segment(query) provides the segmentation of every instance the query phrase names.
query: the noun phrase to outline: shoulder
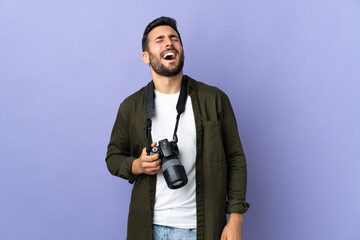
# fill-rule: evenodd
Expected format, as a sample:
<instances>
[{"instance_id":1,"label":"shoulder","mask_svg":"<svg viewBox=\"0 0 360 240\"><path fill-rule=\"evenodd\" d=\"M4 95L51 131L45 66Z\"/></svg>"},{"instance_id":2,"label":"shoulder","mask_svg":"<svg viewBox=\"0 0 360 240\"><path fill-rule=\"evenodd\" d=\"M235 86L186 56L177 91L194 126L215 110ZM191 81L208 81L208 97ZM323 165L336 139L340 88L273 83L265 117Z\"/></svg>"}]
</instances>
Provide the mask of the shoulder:
<instances>
[{"instance_id":1,"label":"shoulder","mask_svg":"<svg viewBox=\"0 0 360 240\"><path fill-rule=\"evenodd\" d=\"M132 107L138 103L144 101L144 100L146 96L146 87L142 87L142 88L129 96L123 100L123 101L120 106L120 107L125 108Z\"/></svg>"},{"instance_id":2,"label":"shoulder","mask_svg":"<svg viewBox=\"0 0 360 240\"><path fill-rule=\"evenodd\" d=\"M136 109L140 106L142 106L146 96L146 87L142 87L142 88L124 99L121 103L118 109L118 116L122 116L122 117L127 119L133 115L135 109Z\"/></svg>"}]
</instances>

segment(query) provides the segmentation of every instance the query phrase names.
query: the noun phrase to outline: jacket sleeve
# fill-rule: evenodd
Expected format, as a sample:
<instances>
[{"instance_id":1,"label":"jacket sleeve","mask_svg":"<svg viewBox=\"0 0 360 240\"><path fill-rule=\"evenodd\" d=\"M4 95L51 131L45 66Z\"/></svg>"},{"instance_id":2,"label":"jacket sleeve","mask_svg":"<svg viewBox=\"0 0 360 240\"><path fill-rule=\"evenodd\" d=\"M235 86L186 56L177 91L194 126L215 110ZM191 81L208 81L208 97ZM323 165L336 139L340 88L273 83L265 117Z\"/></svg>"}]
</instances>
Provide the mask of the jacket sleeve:
<instances>
[{"instance_id":1,"label":"jacket sleeve","mask_svg":"<svg viewBox=\"0 0 360 240\"><path fill-rule=\"evenodd\" d=\"M132 168L132 163L136 158L130 155L130 136L129 123L131 120L127 111L128 107L124 102L120 106L118 112L112 131L110 141L108 145L107 152L106 160L107 167L111 174L128 180L132 184L139 176L131 174Z\"/></svg>"},{"instance_id":2,"label":"jacket sleeve","mask_svg":"<svg viewBox=\"0 0 360 240\"><path fill-rule=\"evenodd\" d=\"M227 163L227 195L228 193L227 212L230 213L245 213L248 209L250 207L249 203L245 201L246 197L247 175L247 168L246 161L242 146L240 140L236 121L234 113L230 102L227 96L223 93L221 94L222 106L222 110L220 114L220 119L222 123L222 132Z\"/></svg>"}]
</instances>

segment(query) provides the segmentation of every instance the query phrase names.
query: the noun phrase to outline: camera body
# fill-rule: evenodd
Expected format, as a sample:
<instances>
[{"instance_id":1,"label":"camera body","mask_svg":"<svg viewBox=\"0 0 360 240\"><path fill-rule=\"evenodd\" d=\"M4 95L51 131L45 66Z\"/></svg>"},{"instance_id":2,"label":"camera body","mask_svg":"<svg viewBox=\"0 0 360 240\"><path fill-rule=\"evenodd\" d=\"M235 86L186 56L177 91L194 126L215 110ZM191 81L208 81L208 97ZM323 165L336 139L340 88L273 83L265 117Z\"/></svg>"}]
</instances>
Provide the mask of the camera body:
<instances>
[{"instance_id":1,"label":"camera body","mask_svg":"<svg viewBox=\"0 0 360 240\"><path fill-rule=\"evenodd\" d=\"M188 180L185 170L178 157L179 153L179 149L175 141L168 141L168 139L160 140L158 146L151 148L149 155L153 155L158 153L162 162L163 175L167 184L170 189L177 189L182 187L187 184Z\"/></svg>"}]
</instances>

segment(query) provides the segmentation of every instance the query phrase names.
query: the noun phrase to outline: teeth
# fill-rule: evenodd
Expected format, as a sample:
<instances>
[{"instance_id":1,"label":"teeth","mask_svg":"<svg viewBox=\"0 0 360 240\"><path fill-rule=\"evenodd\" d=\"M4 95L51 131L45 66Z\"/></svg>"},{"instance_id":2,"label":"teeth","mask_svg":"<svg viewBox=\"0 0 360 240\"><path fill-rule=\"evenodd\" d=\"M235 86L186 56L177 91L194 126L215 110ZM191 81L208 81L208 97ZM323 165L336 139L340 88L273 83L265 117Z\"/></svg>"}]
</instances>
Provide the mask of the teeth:
<instances>
[{"instance_id":1,"label":"teeth","mask_svg":"<svg viewBox=\"0 0 360 240\"><path fill-rule=\"evenodd\" d=\"M171 52L167 53L164 55L164 58L167 58L169 56L175 56L175 54Z\"/></svg>"}]
</instances>

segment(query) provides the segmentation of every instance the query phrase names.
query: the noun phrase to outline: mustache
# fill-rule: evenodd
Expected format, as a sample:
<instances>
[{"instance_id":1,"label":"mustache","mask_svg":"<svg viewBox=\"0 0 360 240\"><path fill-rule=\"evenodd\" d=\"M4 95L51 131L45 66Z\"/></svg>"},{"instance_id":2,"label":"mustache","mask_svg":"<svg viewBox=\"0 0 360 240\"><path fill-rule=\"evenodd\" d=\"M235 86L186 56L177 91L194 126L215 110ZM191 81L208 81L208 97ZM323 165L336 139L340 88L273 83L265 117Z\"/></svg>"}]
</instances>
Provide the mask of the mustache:
<instances>
[{"instance_id":1,"label":"mustache","mask_svg":"<svg viewBox=\"0 0 360 240\"><path fill-rule=\"evenodd\" d=\"M171 51L169 50L174 51L178 54L178 51L173 47L170 47L161 52L161 56L163 56L165 52L169 51Z\"/></svg>"}]
</instances>

